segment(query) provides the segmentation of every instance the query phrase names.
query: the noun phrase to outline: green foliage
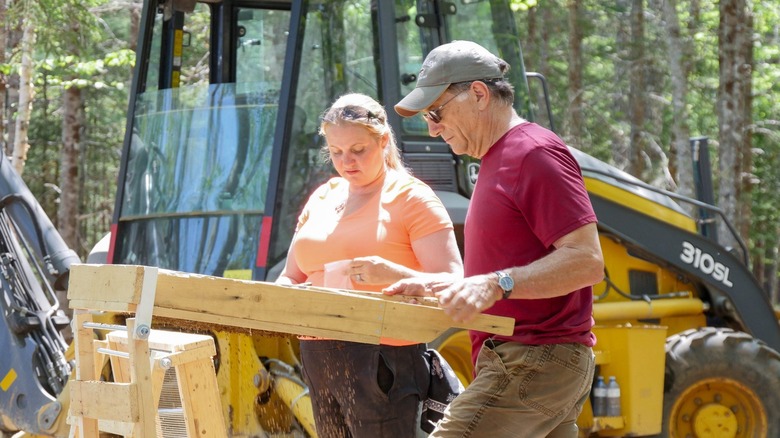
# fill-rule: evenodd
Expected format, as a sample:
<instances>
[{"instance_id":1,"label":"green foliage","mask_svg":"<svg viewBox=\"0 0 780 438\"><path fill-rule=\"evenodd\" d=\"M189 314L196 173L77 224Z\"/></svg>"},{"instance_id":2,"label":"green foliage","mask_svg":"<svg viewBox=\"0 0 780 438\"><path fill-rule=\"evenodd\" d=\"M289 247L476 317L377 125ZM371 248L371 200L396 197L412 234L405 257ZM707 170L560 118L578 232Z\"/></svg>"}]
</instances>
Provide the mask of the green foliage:
<instances>
[{"instance_id":1,"label":"green foliage","mask_svg":"<svg viewBox=\"0 0 780 438\"><path fill-rule=\"evenodd\" d=\"M753 86L753 146L755 152L753 158L753 173L760 182L754 186L752 195L753 201L752 210L753 218L751 230L752 256L758 263L769 264L776 263L774 249L780 246L780 211L777 207L780 203L780 170L777 165L780 161L780 108L775 97L780 93L780 67L777 63L780 59L780 39L777 34L777 23L780 18L780 6L773 2L757 2L754 7L755 11L754 26L756 35L754 47Z\"/></svg>"},{"instance_id":2,"label":"green foliage","mask_svg":"<svg viewBox=\"0 0 780 438\"><path fill-rule=\"evenodd\" d=\"M102 59L81 59L71 54L56 58L47 58L39 62L38 71L46 75L46 81L49 86L58 86L64 88L75 86L81 88L86 88L90 87L101 88L111 87L120 89L124 88L126 80L126 73L134 63L135 55L131 50L123 49L114 52L106 53ZM120 74L111 74L112 71ZM42 84L40 79L38 85Z\"/></svg>"},{"instance_id":3,"label":"green foliage","mask_svg":"<svg viewBox=\"0 0 780 438\"><path fill-rule=\"evenodd\" d=\"M135 54L128 47L135 42L129 31L129 13L109 6L109 0L17 0L8 11L8 23L20 23L23 17L33 17L38 31L36 86L37 92L30 129L31 145L28 167L36 176L30 184L52 217L56 217L57 193L47 184L58 184L58 151L61 140L59 108L63 88L78 86L84 91L86 123L82 137L85 224L81 254L107 230L113 204L119 153L124 133L128 85ZM605 161L612 161L619 146L627 141L630 128L628 117L628 74L630 63L628 46L630 1L581 0L578 20L582 30L583 78L583 97L585 105L585 136L576 142L583 150ZM780 167L780 103L776 97L780 92L780 43L776 26L780 19L780 5L776 2L753 2L755 36L753 78L753 173L760 182L753 189L753 219L750 238L754 258L765 262L771 258L769 250L780 246ZM541 72L548 80L554 119L559 131L564 132L569 114L568 78L569 56L568 0L506 0L515 15L527 71ZM688 71L687 121L691 136L708 136L712 150L716 151L719 126L716 107L719 79L718 40L719 11L717 2L696 2L698 9L692 10L690 1L678 0L678 11ZM661 0L645 1L645 91L648 97L646 134L669 155L672 142L671 78ZM204 47L192 53L203 54L209 43L200 39L209 22L197 22L197 15L186 30L193 34L193 43ZM18 66L17 54L10 52L5 64L0 64L0 73L11 75ZM346 20L365 12L354 9L357 2L344 3ZM201 80L201 72L192 67L183 71L186 80ZM421 42L413 32L408 32L406 47L414 48ZM415 2L408 1L397 6L416 14ZM185 60L185 66L197 66L200 58ZM316 115L318 108L306 109Z\"/></svg>"},{"instance_id":4,"label":"green foliage","mask_svg":"<svg viewBox=\"0 0 780 438\"><path fill-rule=\"evenodd\" d=\"M510 0L510 7L513 12L525 12L532 7L537 6L538 2L537 0Z\"/></svg>"},{"instance_id":5,"label":"green foliage","mask_svg":"<svg viewBox=\"0 0 780 438\"><path fill-rule=\"evenodd\" d=\"M35 26L37 37L36 48L39 54L45 56L46 54L77 50L89 52L94 42L101 38L96 16L90 12L89 8L109 0L21 0L12 3L7 12L9 22L31 21Z\"/></svg>"},{"instance_id":6,"label":"green foliage","mask_svg":"<svg viewBox=\"0 0 780 438\"><path fill-rule=\"evenodd\" d=\"M114 37L128 27L128 15L114 14L106 21L91 12L90 8L106 4L107 0L74 1L70 0L46 0L29 4L27 9L22 8L21 2L16 4L9 18L16 20L23 16L36 22L37 35L34 80L36 91L29 131L30 148L26 168L35 178L25 178L31 190L56 226L59 197L59 157L62 138L61 105L63 90L72 87L81 88L84 101L83 113L84 123L80 137L82 218L80 222L80 248L74 248L82 257L109 229L119 163L118 159L124 135L124 121L127 104L127 91L135 55L126 42L119 41ZM11 58L0 70L11 74L16 67L15 59Z\"/></svg>"},{"instance_id":7,"label":"green foliage","mask_svg":"<svg viewBox=\"0 0 780 438\"><path fill-rule=\"evenodd\" d=\"M628 17L630 1L581 0L580 22L583 30L583 93L586 110L586 138L576 139L583 150L605 161L613 160L615 146L628 141L628 70L631 61L628 56ZM776 25L780 18L780 6L775 2L753 2L755 35L753 75L753 144L755 152L752 172L760 182L753 188L752 223L750 238L753 260L770 264L774 248L780 245L780 178L780 104L776 98L780 90L780 43ZM717 109L719 79L718 36L719 16L718 3L697 1L698 10L692 14L691 2L680 0L678 4L681 36L686 45L684 56L688 69L687 122L691 136L709 136L712 151L716 151L719 132ZM567 122L568 54L568 1L553 0L539 3L528 11L517 10L516 17L524 46L526 69L543 73L549 82L554 116L560 132ZM648 98L645 133L669 155L671 151L672 135L671 81L666 36L666 25L661 14L661 0L647 0L645 8L645 88ZM714 177L717 181L717 155L713 154Z\"/></svg>"}]
</instances>

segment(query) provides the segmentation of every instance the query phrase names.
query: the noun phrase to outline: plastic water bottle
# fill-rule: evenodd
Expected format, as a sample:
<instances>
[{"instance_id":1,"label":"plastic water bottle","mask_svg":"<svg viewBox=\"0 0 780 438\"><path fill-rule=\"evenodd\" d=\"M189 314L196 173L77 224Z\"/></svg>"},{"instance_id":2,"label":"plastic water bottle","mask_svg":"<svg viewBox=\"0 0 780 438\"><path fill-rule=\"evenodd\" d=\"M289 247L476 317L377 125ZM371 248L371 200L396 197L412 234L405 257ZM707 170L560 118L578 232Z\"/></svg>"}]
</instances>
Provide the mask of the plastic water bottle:
<instances>
[{"instance_id":1,"label":"plastic water bottle","mask_svg":"<svg viewBox=\"0 0 780 438\"><path fill-rule=\"evenodd\" d=\"M606 416L621 416L621 411L620 388L614 376L610 376L606 391L606 397L607 401L606 405Z\"/></svg>"},{"instance_id":2,"label":"plastic water bottle","mask_svg":"<svg viewBox=\"0 0 780 438\"><path fill-rule=\"evenodd\" d=\"M593 415L599 417L606 415L607 405L607 386L604 380L603 376L598 376L597 380L593 388Z\"/></svg>"}]
</instances>

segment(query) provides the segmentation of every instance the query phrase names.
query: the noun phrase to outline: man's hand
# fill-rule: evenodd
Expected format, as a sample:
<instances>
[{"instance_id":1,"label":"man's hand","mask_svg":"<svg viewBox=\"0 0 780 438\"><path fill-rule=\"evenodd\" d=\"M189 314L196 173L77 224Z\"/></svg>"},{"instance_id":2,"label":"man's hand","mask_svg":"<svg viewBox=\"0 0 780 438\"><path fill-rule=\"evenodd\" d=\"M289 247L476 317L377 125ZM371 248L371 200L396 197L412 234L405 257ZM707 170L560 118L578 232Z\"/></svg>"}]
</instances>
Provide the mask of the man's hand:
<instances>
[{"instance_id":1,"label":"man's hand","mask_svg":"<svg viewBox=\"0 0 780 438\"><path fill-rule=\"evenodd\" d=\"M500 296L495 281L490 277L494 274L486 274L455 281L451 280L427 280L423 278L411 278L401 280L382 290L386 295L435 296L438 300L441 309L456 322L468 322L474 318L483 311L493 306Z\"/></svg>"},{"instance_id":2,"label":"man's hand","mask_svg":"<svg viewBox=\"0 0 780 438\"><path fill-rule=\"evenodd\" d=\"M439 305L454 321L461 322L468 322L474 318L483 311L493 306L500 296L496 288L496 284L492 276L495 274L487 274L468 277L449 286L435 293L435 295L438 299Z\"/></svg>"},{"instance_id":3,"label":"man's hand","mask_svg":"<svg viewBox=\"0 0 780 438\"><path fill-rule=\"evenodd\" d=\"M436 293L441 291L453 284L453 280L435 280L419 278L412 278L402 279L382 290L383 293L389 295L427 296L435 296Z\"/></svg>"}]
</instances>

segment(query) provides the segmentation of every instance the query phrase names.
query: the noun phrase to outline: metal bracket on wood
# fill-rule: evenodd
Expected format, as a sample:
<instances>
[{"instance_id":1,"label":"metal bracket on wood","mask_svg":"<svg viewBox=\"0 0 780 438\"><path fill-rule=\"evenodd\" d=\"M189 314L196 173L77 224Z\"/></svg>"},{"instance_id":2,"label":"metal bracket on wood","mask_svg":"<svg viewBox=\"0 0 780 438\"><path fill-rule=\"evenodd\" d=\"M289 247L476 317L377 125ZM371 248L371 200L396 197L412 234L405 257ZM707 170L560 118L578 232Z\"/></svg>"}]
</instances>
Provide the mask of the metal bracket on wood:
<instances>
[{"instance_id":1,"label":"metal bracket on wood","mask_svg":"<svg viewBox=\"0 0 780 438\"><path fill-rule=\"evenodd\" d=\"M143 283L140 297L136 313L136 328L133 334L134 339L147 339L151 331L151 320L155 299L158 274L158 268L154 267L144 267Z\"/></svg>"}]
</instances>

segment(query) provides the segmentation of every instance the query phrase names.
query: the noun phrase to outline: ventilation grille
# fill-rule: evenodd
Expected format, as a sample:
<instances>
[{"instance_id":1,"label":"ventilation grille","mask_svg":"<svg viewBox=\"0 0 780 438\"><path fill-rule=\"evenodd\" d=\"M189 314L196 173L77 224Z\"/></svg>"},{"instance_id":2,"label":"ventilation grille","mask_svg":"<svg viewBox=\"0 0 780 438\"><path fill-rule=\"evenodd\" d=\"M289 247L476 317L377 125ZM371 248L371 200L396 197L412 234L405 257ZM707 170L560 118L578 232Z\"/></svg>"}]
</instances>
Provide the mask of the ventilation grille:
<instances>
[{"instance_id":1,"label":"ventilation grille","mask_svg":"<svg viewBox=\"0 0 780 438\"><path fill-rule=\"evenodd\" d=\"M410 154L405 154L404 159L406 166L410 168L415 176L429 185L433 190L449 191L453 192L457 190L455 167L455 161L450 154L434 154L412 153Z\"/></svg>"},{"instance_id":2,"label":"ventilation grille","mask_svg":"<svg viewBox=\"0 0 780 438\"><path fill-rule=\"evenodd\" d=\"M158 412L162 434L161 436L165 438L188 438L182 402L178 386L175 368L172 367L166 370L160 395Z\"/></svg>"},{"instance_id":3,"label":"ventilation grille","mask_svg":"<svg viewBox=\"0 0 780 438\"><path fill-rule=\"evenodd\" d=\"M657 277L654 272L635 270L629 270L629 279L630 293L632 296L653 295L658 294L658 288Z\"/></svg>"}]
</instances>

